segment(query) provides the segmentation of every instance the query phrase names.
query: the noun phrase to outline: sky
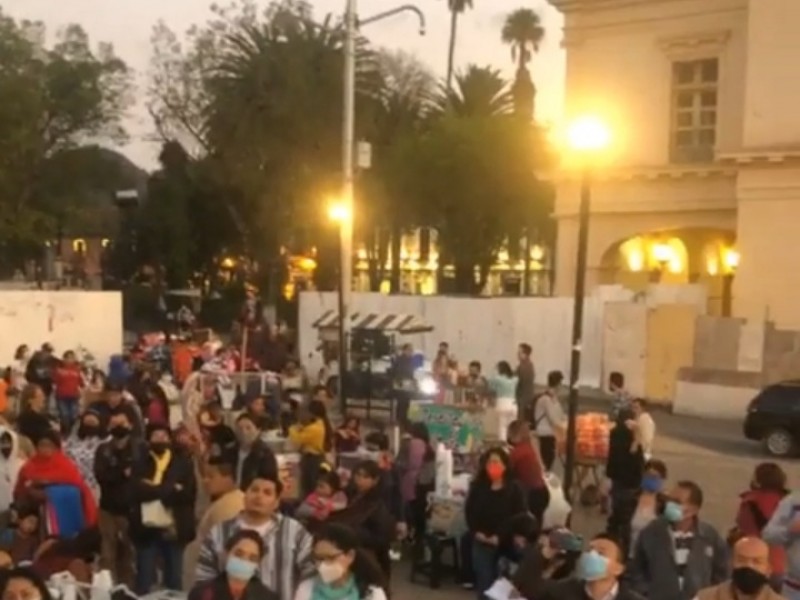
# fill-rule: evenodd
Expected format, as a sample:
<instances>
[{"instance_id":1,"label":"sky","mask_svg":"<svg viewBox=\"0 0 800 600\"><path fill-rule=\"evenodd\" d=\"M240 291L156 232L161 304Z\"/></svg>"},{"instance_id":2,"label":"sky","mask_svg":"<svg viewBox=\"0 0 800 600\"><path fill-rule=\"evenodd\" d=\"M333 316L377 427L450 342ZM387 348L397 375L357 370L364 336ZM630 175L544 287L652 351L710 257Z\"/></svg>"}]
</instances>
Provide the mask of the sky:
<instances>
[{"instance_id":1,"label":"sky","mask_svg":"<svg viewBox=\"0 0 800 600\"><path fill-rule=\"evenodd\" d=\"M152 141L153 127L143 106L150 55L150 37L153 25L161 19L174 30L182 32L194 25L202 25L209 17L211 0L0 0L3 11L17 19L40 20L44 22L50 35L67 24L80 23L94 42L111 42L119 56L136 72L139 102L128 117L127 126L131 140L121 151L143 168L154 168L158 145ZM532 8L541 16L546 31L545 40L530 67L538 89L537 118L544 123L556 123L560 120L563 97L565 58L561 45L563 19L546 0L474 0L475 8L461 16L455 67L461 68L470 63L502 69L509 78L513 77L514 68L509 48L500 41L500 33L505 16L517 8ZM445 76L449 33L449 17L446 0L416 0L427 17L427 34L419 37L416 16L404 14L369 26L363 31L375 45L406 51L416 56L438 75ZM359 15L363 18L403 4L406 0L358 0ZM312 0L317 19L329 14L341 14L345 0ZM259 0L259 4L267 5L269 0Z\"/></svg>"}]
</instances>

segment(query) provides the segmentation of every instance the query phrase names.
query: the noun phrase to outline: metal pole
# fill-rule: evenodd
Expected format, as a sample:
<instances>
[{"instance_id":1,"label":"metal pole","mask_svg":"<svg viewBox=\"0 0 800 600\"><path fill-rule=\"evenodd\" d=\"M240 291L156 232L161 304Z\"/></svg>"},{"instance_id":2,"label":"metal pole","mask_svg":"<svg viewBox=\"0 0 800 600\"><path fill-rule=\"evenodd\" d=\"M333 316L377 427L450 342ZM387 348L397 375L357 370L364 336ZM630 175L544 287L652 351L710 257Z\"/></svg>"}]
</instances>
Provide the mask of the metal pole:
<instances>
[{"instance_id":1,"label":"metal pole","mask_svg":"<svg viewBox=\"0 0 800 600\"><path fill-rule=\"evenodd\" d=\"M350 309L352 277L352 239L353 231L355 124L355 94L356 40L358 25L356 0L347 0L344 18L345 34L344 52L343 111L342 153L343 183L341 201L346 209L345 218L340 223L340 272L339 301L340 335L339 346L340 350L339 363L339 399L342 410L346 411L346 397L345 384L348 367L347 344L350 328Z\"/></svg>"},{"instance_id":2,"label":"metal pole","mask_svg":"<svg viewBox=\"0 0 800 600\"><path fill-rule=\"evenodd\" d=\"M573 312L572 347L570 371L570 385L568 407L568 424L566 442L566 458L564 476L564 492L568 500L571 500L574 473L576 458L576 419L578 410L579 396L578 384L580 373L583 311L584 307L585 285L591 194L591 177L588 169L584 169L581 178L578 239Z\"/></svg>"},{"instance_id":3,"label":"metal pole","mask_svg":"<svg viewBox=\"0 0 800 600\"><path fill-rule=\"evenodd\" d=\"M721 315L724 317L732 317L732 291L734 274L730 273L723 274L722 282Z\"/></svg>"}]
</instances>

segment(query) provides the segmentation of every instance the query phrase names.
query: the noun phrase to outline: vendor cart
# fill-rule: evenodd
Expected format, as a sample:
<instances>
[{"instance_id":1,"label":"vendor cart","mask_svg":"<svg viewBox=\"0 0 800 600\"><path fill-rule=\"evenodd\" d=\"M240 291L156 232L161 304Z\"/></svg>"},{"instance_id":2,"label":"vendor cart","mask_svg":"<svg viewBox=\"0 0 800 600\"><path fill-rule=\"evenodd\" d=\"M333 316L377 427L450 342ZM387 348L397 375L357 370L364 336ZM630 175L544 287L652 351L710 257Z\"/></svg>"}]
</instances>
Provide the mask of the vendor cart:
<instances>
[{"instance_id":1,"label":"vendor cart","mask_svg":"<svg viewBox=\"0 0 800 600\"><path fill-rule=\"evenodd\" d=\"M350 316L350 331L348 343L342 345L347 349L348 355L345 364L349 366L344 382L345 412L349 406L366 409L368 417L371 412L373 400L391 401L396 397L397 383L393 374L393 365L398 349L398 337L424 333L433 331L433 327L414 315L395 313L356 312ZM340 323L338 311L327 310L311 325L317 329L323 357L338 355ZM437 392L429 369L425 368L425 358L420 355L415 359L419 367L415 374L415 381L404 387L405 392L420 398L432 398ZM330 373L325 384L333 395L337 394L340 385L338 373Z\"/></svg>"}]
</instances>

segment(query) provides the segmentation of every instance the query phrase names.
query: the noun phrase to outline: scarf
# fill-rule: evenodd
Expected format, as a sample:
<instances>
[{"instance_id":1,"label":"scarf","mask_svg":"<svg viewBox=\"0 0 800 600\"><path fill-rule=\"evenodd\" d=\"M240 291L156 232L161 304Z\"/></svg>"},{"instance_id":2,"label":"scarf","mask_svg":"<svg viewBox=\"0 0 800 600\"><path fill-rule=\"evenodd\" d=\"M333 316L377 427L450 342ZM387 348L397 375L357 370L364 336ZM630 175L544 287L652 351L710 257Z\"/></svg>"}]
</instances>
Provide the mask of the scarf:
<instances>
[{"instance_id":1,"label":"scarf","mask_svg":"<svg viewBox=\"0 0 800 600\"><path fill-rule=\"evenodd\" d=\"M359 594L355 583L355 579L351 576L347 583L340 587L333 587L317 578L314 583L311 600L359 600Z\"/></svg>"},{"instance_id":2,"label":"scarf","mask_svg":"<svg viewBox=\"0 0 800 600\"><path fill-rule=\"evenodd\" d=\"M160 456L154 453L151 453L155 466L155 470L151 482L157 486L161 484L168 468L172 457L172 452L168 449Z\"/></svg>"},{"instance_id":3,"label":"scarf","mask_svg":"<svg viewBox=\"0 0 800 600\"><path fill-rule=\"evenodd\" d=\"M14 493L15 499L23 498L26 494L29 483L40 482L51 484L71 485L80 489L85 523L89 526L93 526L97 519L97 505L92 492L87 485L77 466L59 449L50 456L34 455L24 464L20 470Z\"/></svg>"}]
</instances>

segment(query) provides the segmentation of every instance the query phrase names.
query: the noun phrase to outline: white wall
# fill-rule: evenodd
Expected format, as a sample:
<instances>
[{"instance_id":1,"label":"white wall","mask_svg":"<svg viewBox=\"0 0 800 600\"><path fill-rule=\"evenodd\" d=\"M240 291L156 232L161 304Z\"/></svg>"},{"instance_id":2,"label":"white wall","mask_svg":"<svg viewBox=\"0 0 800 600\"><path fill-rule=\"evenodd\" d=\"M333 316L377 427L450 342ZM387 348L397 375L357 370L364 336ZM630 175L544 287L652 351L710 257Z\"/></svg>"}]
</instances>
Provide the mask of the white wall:
<instances>
[{"instance_id":1,"label":"white wall","mask_svg":"<svg viewBox=\"0 0 800 600\"><path fill-rule=\"evenodd\" d=\"M749 388L737 388L720 385L695 383L677 380L676 385L675 397L673 401L673 413L681 415L714 418L718 419L741 420L745 418L748 404L761 390Z\"/></svg>"},{"instance_id":2,"label":"white wall","mask_svg":"<svg viewBox=\"0 0 800 600\"><path fill-rule=\"evenodd\" d=\"M533 346L538 382L543 383L548 371L557 369L569 375L573 302L571 298L461 298L441 296L392 296L373 293L354 293L352 312L408 313L419 316L436 329L430 334L408 336L408 341L432 359L440 341L447 341L462 367L471 360L480 360L486 372L493 372L495 363L504 359L515 365L517 345L524 341ZM337 309L336 292L303 292L300 297L298 333L300 357L314 374L321 365L316 352L318 341L317 331L310 326L324 311ZM582 350L581 385L600 387L603 320L603 301L587 297L584 309L584 332Z\"/></svg>"},{"instance_id":3,"label":"white wall","mask_svg":"<svg viewBox=\"0 0 800 600\"><path fill-rule=\"evenodd\" d=\"M101 368L105 369L112 354L120 353L123 345L122 297L120 292L53 291L0 291L0 330L3 334L0 338L0 365L6 366L12 362L14 352L19 345L26 344L32 349L36 349L46 342L52 343L59 357L67 350L82 346L92 353Z\"/></svg>"}]
</instances>

